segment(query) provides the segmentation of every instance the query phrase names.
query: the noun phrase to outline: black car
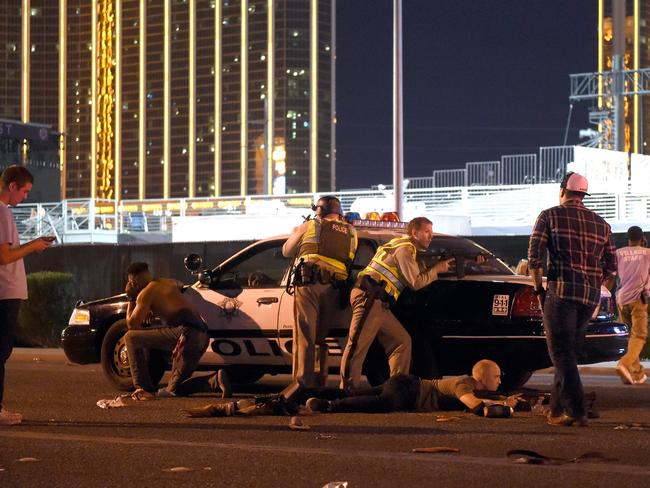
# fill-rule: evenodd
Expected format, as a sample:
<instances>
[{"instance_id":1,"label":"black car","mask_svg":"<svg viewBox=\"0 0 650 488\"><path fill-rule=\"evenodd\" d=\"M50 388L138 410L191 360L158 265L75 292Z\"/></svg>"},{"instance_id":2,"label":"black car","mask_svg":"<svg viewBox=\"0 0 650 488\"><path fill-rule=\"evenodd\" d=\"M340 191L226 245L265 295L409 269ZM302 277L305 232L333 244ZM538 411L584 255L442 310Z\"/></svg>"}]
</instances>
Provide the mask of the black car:
<instances>
[{"instance_id":1,"label":"black car","mask_svg":"<svg viewBox=\"0 0 650 488\"><path fill-rule=\"evenodd\" d=\"M422 290L404 292L394 307L394 312L413 337L413 373L425 377L468 373L476 361L483 358L493 359L501 365L503 372L502 388L509 389L523 385L535 370L550 366L539 304L529 277L514 274L508 266L485 249L468 239L437 234L422 259L437 259L448 256L456 256L456 267ZM287 284L293 261L282 256L281 249L287 235L256 242L231 257L215 268L202 273L201 279L188 288L186 295L197 307L208 324L211 343L201 362L201 369L227 368L236 382L254 382L265 374L290 373L292 364L293 296ZM107 377L120 389L132 388L127 352L124 344L126 300L125 294L99 300L78 303L62 336L62 345L69 360L78 363L101 362ZM603 288L600 307L590 323L579 363L584 364L618 359L627 350L628 328L614 321L611 294ZM353 276L368 263L379 245L404 232L403 227L369 223L358 226L359 247L353 268ZM349 326L350 310L333 310L329 319L332 325L328 342L331 372L337 373ZM387 376L387 361L380 347L372 347L363 368L372 384L382 381ZM149 364L153 380L159 380L170 363L167 356L151 352ZM481 253L485 260L475 260Z\"/></svg>"}]
</instances>

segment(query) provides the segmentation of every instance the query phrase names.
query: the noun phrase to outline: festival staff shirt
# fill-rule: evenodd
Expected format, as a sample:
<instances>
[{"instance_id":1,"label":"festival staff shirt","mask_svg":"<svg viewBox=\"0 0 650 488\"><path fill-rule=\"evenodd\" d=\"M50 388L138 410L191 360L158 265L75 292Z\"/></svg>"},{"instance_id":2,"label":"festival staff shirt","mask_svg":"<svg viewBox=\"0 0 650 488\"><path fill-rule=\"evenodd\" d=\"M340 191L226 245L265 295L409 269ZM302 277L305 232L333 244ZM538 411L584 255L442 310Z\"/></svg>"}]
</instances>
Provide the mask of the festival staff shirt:
<instances>
[{"instance_id":1,"label":"festival staff shirt","mask_svg":"<svg viewBox=\"0 0 650 488\"><path fill-rule=\"evenodd\" d=\"M640 299L643 292L646 297L650 297L650 248L638 246L628 246L616 250L618 269L618 274L619 282L616 294L617 304L621 306L627 305Z\"/></svg>"},{"instance_id":2,"label":"festival staff shirt","mask_svg":"<svg viewBox=\"0 0 650 488\"><path fill-rule=\"evenodd\" d=\"M20 259L11 263L4 265L0 265L0 300L7 299L27 299L28 295L25 271L23 259ZM6 204L0 202L0 244L9 244L11 248L16 248L20 246L20 239L12 214Z\"/></svg>"}]
</instances>

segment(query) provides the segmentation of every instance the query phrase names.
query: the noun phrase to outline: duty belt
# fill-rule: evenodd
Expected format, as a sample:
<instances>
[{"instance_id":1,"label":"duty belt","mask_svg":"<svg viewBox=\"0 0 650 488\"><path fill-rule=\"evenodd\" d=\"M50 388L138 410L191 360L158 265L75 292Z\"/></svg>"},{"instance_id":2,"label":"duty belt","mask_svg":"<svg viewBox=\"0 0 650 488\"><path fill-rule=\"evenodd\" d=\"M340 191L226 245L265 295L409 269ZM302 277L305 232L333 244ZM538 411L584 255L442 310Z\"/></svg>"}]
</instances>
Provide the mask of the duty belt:
<instances>
[{"instance_id":1,"label":"duty belt","mask_svg":"<svg viewBox=\"0 0 650 488\"><path fill-rule=\"evenodd\" d=\"M358 288L362 290L372 297L386 303L393 304L395 301L394 297L385 291L385 284L372 278L367 275L365 275L357 280L353 288Z\"/></svg>"},{"instance_id":2,"label":"duty belt","mask_svg":"<svg viewBox=\"0 0 650 488\"><path fill-rule=\"evenodd\" d=\"M333 272L326 268L318 266L318 264L310 262L302 261L295 266L293 284L296 286L302 286L319 283L322 284L331 284L336 285L340 280L336 273Z\"/></svg>"}]
</instances>

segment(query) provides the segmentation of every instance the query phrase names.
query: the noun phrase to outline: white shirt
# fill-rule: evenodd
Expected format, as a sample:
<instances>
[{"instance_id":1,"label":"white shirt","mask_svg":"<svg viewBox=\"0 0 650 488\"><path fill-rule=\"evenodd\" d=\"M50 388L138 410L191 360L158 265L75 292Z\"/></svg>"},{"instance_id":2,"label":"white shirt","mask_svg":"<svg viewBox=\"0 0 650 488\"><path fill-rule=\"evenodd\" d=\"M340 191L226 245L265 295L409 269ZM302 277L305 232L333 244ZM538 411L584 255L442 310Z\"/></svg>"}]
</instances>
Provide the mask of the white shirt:
<instances>
[{"instance_id":1,"label":"white shirt","mask_svg":"<svg viewBox=\"0 0 650 488\"><path fill-rule=\"evenodd\" d=\"M23 259L20 259L9 264L4 265L0 265L0 299L28 299L26 276ZM0 244L10 244L10 248L16 248L20 246L20 238L11 212L5 203L0 202Z\"/></svg>"}]
</instances>

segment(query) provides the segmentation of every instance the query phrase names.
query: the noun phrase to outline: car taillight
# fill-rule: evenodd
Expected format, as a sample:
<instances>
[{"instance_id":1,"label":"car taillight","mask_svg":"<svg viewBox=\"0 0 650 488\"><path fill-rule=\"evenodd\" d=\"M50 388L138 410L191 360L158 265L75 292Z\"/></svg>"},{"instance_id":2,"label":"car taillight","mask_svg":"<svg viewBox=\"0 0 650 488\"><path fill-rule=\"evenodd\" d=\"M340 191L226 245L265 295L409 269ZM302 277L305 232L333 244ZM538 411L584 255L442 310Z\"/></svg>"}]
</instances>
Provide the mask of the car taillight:
<instances>
[{"instance_id":1,"label":"car taillight","mask_svg":"<svg viewBox=\"0 0 650 488\"><path fill-rule=\"evenodd\" d=\"M524 286L515 292L511 315L512 318L528 318L541 319L543 314L542 313L537 295L535 295L533 286Z\"/></svg>"}]
</instances>

